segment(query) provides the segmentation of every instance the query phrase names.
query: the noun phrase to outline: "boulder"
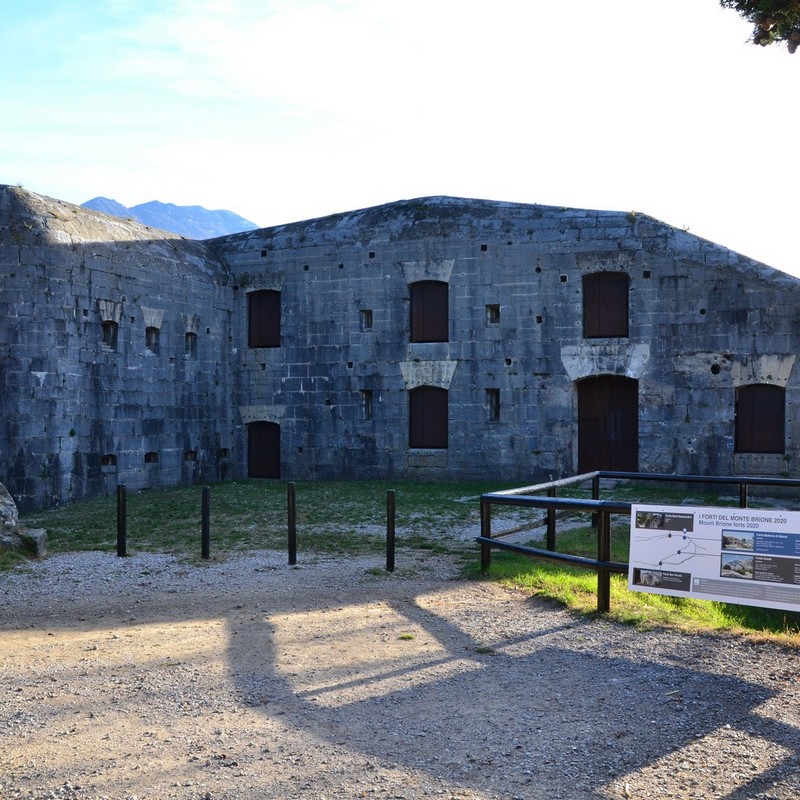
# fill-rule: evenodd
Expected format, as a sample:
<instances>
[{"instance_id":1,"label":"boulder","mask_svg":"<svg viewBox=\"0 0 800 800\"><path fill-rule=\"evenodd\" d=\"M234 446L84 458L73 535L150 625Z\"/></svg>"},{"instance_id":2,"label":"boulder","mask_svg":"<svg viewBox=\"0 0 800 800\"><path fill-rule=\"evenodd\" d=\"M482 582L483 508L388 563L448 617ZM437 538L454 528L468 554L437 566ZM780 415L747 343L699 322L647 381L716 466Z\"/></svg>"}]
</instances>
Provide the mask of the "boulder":
<instances>
[{"instance_id":1,"label":"boulder","mask_svg":"<svg viewBox=\"0 0 800 800\"><path fill-rule=\"evenodd\" d=\"M0 483L0 549L22 551L40 557L45 555L47 551L47 539L46 532L42 529L29 530L20 528L18 510L13 498L4 485Z\"/></svg>"}]
</instances>

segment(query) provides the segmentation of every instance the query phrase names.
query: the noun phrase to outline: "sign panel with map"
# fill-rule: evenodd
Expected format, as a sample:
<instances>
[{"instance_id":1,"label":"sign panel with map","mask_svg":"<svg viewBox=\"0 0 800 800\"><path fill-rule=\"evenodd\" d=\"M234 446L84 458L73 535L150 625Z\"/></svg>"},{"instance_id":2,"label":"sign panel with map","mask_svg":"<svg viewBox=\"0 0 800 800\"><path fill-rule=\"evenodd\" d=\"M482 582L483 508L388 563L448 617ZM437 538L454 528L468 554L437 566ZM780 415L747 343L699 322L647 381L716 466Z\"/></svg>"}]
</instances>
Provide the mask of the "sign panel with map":
<instances>
[{"instance_id":1,"label":"sign panel with map","mask_svg":"<svg viewBox=\"0 0 800 800\"><path fill-rule=\"evenodd\" d=\"M634 504L631 511L629 588L633 590L788 610L800 610L800 513L765 509L642 505Z\"/></svg>"}]
</instances>

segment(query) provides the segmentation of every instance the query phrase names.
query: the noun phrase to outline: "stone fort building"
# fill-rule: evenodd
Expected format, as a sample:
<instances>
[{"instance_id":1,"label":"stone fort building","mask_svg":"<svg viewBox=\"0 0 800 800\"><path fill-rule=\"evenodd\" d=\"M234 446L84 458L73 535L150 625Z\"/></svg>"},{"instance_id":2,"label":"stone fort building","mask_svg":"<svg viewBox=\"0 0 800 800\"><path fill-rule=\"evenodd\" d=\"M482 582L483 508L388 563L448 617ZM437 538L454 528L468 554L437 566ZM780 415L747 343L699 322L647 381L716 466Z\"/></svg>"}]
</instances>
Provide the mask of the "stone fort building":
<instances>
[{"instance_id":1,"label":"stone fort building","mask_svg":"<svg viewBox=\"0 0 800 800\"><path fill-rule=\"evenodd\" d=\"M111 491L120 482L133 489L242 477L535 481L601 468L672 473L800 476L800 419L795 412L800 376L793 368L800 345L800 280L644 215L440 197L422 198L204 241L186 239L15 188L0 186L0 300L4 321L0 334L0 478L23 511Z\"/></svg>"}]
</instances>

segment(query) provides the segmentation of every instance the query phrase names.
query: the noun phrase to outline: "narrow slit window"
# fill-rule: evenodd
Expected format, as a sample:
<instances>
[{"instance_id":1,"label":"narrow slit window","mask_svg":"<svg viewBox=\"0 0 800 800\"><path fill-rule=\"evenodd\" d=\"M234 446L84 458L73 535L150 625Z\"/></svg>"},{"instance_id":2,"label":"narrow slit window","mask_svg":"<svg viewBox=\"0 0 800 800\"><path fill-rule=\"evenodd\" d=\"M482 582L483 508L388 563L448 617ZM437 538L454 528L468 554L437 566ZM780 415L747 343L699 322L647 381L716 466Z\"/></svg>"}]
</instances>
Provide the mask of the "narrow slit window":
<instances>
[{"instance_id":1,"label":"narrow slit window","mask_svg":"<svg viewBox=\"0 0 800 800\"><path fill-rule=\"evenodd\" d=\"M497 388L486 389L486 410L487 420L491 422L495 422L500 420L500 390Z\"/></svg>"},{"instance_id":2,"label":"narrow slit window","mask_svg":"<svg viewBox=\"0 0 800 800\"><path fill-rule=\"evenodd\" d=\"M361 402L362 418L365 422L373 419L373 394L372 390L361 390Z\"/></svg>"},{"instance_id":3,"label":"narrow slit window","mask_svg":"<svg viewBox=\"0 0 800 800\"><path fill-rule=\"evenodd\" d=\"M487 324L492 325L500 324L500 304L488 304L485 306L486 314L486 320Z\"/></svg>"},{"instance_id":4,"label":"narrow slit window","mask_svg":"<svg viewBox=\"0 0 800 800\"><path fill-rule=\"evenodd\" d=\"M360 312L360 318L362 332L363 331L372 329L373 325L373 314L372 309L362 309Z\"/></svg>"},{"instance_id":5,"label":"narrow slit window","mask_svg":"<svg viewBox=\"0 0 800 800\"><path fill-rule=\"evenodd\" d=\"M192 332L186 332L185 337L185 357L192 360L197 358L197 349L198 337L196 333Z\"/></svg>"}]
</instances>

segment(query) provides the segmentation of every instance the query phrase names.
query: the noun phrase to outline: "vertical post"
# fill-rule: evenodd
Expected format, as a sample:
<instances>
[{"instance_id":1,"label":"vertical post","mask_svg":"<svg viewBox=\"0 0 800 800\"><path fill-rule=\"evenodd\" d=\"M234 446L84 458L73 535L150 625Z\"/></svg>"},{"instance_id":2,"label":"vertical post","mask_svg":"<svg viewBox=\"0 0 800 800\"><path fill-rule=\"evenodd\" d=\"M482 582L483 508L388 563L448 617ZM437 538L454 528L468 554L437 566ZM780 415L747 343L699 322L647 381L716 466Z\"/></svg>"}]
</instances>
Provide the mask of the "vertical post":
<instances>
[{"instance_id":1,"label":"vertical post","mask_svg":"<svg viewBox=\"0 0 800 800\"><path fill-rule=\"evenodd\" d=\"M206 486L202 490L201 521L201 558L206 560L210 558L210 487Z\"/></svg>"},{"instance_id":2,"label":"vertical post","mask_svg":"<svg viewBox=\"0 0 800 800\"><path fill-rule=\"evenodd\" d=\"M125 484L118 484L117 489L117 557L123 557L127 556L127 540L126 517L126 488Z\"/></svg>"},{"instance_id":3,"label":"vertical post","mask_svg":"<svg viewBox=\"0 0 800 800\"><path fill-rule=\"evenodd\" d=\"M592 500L600 500L600 475L596 473L592 479ZM591 520L591 527L597 528L599 523L599 519L597 514L593 514Z\"/></svg>"},{"instance_id":4,"label":"vertical post","mask_svg":"<svg viewBox=\"0 0 800 800\"><path fill-rule=\"evenodd\" d=\"M481 537L486 538L491 538L491 504L483 497L480 498L480 513ZM491 547L487 544L481 541L481 570L485 571L489 569L491 561Z\"/></svg>"},{"instance_id":5,"label":"vertical post","mask_svg":"<svg viewBox=\"0 0 800 800\"><path fill-rule=\"evenodd\" d=\"M386 548L386 571L393 572L395 568L395 523L396 493L394 489L387 492L387 525Z\"/></svg>"},{"instance_id":6,"label":"vertical post","mask_svg":"<svg viewBox=\"0 0 800 800\"><path fill-rule=\"evenodd\" d=\"M297 561L296 517L296 506L295 483L290 481L287 485L287 505L288 527L288 565L295 565Z\"/></svg>"},{"instance_id":7,"label":"vertical post","mask_svg":"<svg viewBox=\"0 0 800 800\"><path fill-rule=\"evenodd\" d=\"M555 551L556 547L556 513L555 508L548 507L547 512L546 549L550 551ZM549 497L556 497L557 491L555 487L552 487L547 490Z\"/></svg>"},{"instance_id":8,"label":"vertical post","mask_svg":"<svg viewBox=\"0 0 800 800\"><path fill-rule=\"evenodd\" d=\"M748 484L744 483L740 483L739 487L740 501L740 508L748 508Z\"/></svg>"},{"instance_id":9,"label":"vertical post","mask_svg":"<svg viewBox=\"0 0 800 800\"><path fill-rule=\"evenodd\" d=\"M609 512L603 509L598 516L598 560L610 562L610 527ZM601 613L607 613L610 609L610 573L607 569L599 568L598 573L597 604L597 610Z\"/></svg>"}]
</instances>

